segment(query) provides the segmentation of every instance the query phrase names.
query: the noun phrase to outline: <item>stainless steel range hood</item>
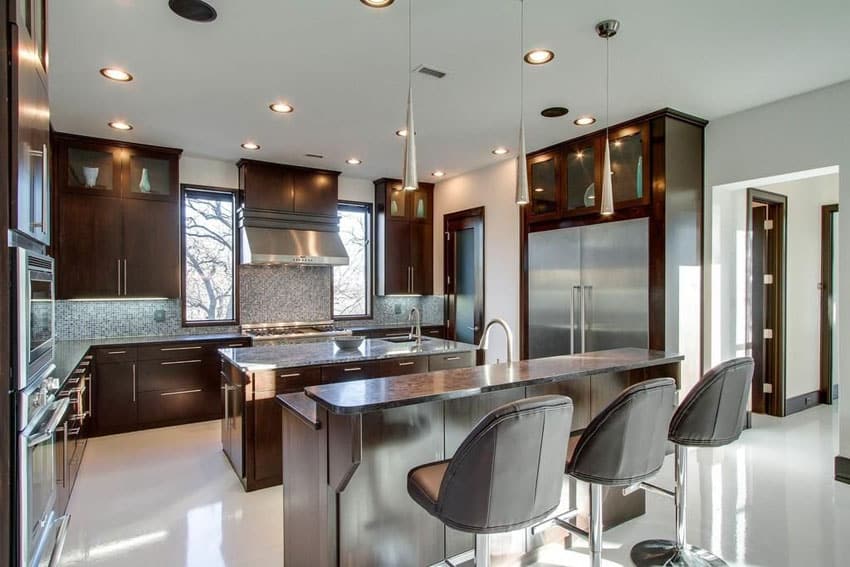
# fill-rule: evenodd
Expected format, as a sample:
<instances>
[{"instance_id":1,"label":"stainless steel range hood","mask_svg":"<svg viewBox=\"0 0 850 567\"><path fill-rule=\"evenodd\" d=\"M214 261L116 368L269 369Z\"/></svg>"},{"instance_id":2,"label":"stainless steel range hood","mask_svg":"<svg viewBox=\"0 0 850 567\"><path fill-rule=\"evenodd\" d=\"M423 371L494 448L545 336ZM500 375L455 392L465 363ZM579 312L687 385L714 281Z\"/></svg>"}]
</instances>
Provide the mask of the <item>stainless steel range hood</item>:
<instances>
[{"instance_id":1,"label":"stainless steel range hood","mask_svg":"<svg viewBox=\"0 0 850 567\"><path fill-rule=\"evenodd\" d=\"M262 226L242 226L241 231L242 244L241 251L241 264L303 264L332 266L349 264L349 258L337 231L298 228L281 223L278 227Z\"/></svg>"}]
</instances>

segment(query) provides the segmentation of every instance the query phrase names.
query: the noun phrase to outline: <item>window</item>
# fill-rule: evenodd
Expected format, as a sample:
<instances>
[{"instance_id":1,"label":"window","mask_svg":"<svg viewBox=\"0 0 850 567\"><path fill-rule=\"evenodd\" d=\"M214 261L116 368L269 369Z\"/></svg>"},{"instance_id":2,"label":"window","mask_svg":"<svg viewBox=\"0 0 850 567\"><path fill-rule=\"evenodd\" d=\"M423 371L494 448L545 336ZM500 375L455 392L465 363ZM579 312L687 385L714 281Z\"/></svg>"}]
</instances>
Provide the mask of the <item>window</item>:
<instances>
[{"instance_id":1,"label":"window","mask_svg":"<svg viewBox=\"0 0 850 567\"><path fill-rule=\"evenodd\" d=\"M371 204L340 201L338 208L340 223L340 236L349 257L349 264L344 266L335 266L333 270L333 318L362 318L371 317L371 261L370 242L371 220Z\"/></svg>"},{"instance_id":2,"label":"window","mask_svg":"<svg viewBox=\"0 0 850 567\"><path fill-rule=\"evenodd\" d=\"M237 321L236 268L236 234L234 221L235 203L235 192L228 190L218 190L183 186L182 196L183 258L183 319L185 325L200 324L232 324Z\"/></svg>"}]
</instances>

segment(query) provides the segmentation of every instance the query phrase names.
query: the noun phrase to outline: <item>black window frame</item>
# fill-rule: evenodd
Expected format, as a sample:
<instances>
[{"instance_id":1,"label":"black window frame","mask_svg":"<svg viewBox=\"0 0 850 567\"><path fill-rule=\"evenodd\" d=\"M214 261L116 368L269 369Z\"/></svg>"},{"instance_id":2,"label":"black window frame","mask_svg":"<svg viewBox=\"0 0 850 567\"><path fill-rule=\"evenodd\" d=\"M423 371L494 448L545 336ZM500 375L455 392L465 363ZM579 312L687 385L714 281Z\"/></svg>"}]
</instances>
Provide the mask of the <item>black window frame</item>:
<instances>
[{"instance_id":1,"label":"black window frame","mask_svg":"<svg viewBox=\"0 0 850 567\"><path fill-rule=\"evenodd\" d=\"M335 275L332 270L331 279L331 314L333 320L368 320L374 318L374 285L373 280L374 252L373 248L374 230L373 204L369 202L346 200L339 200L337 206L338 211L360 212L366 215L367 248L365 256L366 265L364 271L366 300L365 305L368 313L362 314L354 314L336 315L335 310L334 287L335 281Z\"/></svg>"},{"instance_id":2,"label":"black window frame","mask_svg":"<svg viewBox=\"0 0 850 567\"><path fill-rule=\"evenodd\" d=\"M180 210L180 246L181 254L180 261L181 299L181 322L183 327L231 326L238 325L240 320L239 295L239 275L240 241L236 217L236 212L239 205L239 189L195 184L180 184L179 206ZM185 202L186 196L193 193L208 193L230 195L233 203L233 265L232 269L233 279L233 315L231 319L197 321L193 320L187 320L186 299L186 242L185 233L186 229Z\"/></svg>"}]
</instances>

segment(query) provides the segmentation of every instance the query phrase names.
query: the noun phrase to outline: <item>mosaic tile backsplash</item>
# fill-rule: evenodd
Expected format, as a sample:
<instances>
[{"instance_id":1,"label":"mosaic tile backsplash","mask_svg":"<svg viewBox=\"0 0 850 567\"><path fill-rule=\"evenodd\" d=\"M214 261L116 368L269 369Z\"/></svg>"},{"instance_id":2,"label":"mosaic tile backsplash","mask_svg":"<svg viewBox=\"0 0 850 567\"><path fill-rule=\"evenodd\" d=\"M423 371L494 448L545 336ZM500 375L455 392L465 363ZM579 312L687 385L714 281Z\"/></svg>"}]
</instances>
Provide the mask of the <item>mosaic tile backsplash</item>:
<instances>
[{"instance_id":1,"label":"mosaic tile backsplash","mask_svg":"<svg viewBox=\"0 0 850 567\"><path fill-rule=\"evenodd\" d=\"M256 323L327 320L331 318L331 268L300 266L242 266L240 274L240 315L242 323ZM239 331L237 326L182 327L180 303L178 299L150 300L56 301L56 335L61 340L138 336L222 333ZM443 324L443 296L406 297L375 297L373 319L340 321L339 326L379 326L406 323L409 310L416 305L422 312L423 324Z\"/></svg>"}]
</instances>

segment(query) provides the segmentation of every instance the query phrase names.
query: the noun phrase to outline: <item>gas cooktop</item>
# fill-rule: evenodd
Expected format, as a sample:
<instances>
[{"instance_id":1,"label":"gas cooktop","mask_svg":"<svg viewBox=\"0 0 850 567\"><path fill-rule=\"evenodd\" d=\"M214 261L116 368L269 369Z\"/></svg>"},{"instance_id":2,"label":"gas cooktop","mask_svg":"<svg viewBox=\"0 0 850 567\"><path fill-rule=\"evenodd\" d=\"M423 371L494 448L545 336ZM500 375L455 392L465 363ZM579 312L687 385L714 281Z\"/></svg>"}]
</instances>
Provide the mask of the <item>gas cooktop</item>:
<instances>
[{"instance_id":1,"label":"gas cooktop","mask_svg":"<svg viewBox=\"0 0 850 567\"><path fill-rule=\"evenodd\" d=\"M318 322L295 322L260 324L246 324L241 327L242 334L252 337L255 341L322 337L331 337L351 334L351 330L336 327L333 321L322 321Z\"/></svg>"}]
</instances>

